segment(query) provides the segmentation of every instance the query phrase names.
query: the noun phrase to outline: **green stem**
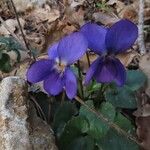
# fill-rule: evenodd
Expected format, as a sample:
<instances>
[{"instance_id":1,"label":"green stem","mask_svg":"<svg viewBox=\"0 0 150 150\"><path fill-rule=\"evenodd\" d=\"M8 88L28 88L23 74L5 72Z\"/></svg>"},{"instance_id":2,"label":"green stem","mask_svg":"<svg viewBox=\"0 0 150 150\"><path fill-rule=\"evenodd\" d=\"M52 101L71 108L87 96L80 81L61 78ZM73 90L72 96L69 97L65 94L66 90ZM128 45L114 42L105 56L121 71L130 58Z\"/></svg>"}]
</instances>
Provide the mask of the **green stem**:
<instances>
[{"instance_id":1,"label":"green stem","mask_svg":"<svg viewBox=\"0 0 150 150\"><path fill-rule=\"evenodd\" d=\"M65 91L63 91L61 101L61 105L63 105L65 100Z\"/></svg>"},{"instance_id":2,"label":"green stem","mask_svg":"<svg viewBox=\"0 0 150 150\"><path fill-rule=\"evenodd\" d=\"M105 86L105 84L101 84L100 90L98 91L98 95L97 96L94 100L94 104L95 108L99 108L102 102L103 100L104 102L104 90L103 90Z\"/></svg>"},{"instance_id":3,"label":"green stem","mask_svg":"<svg viewBox=\"0 0 150 150\"><path fill-rule=\"evenodd\" d=\"M80 88L82 97L84 100L84 94L82 80L83 82L81 69L80 65L80 61L78 59L77 66L78 64L78 70L79 78Z\"/></svg>"}]
</instances>

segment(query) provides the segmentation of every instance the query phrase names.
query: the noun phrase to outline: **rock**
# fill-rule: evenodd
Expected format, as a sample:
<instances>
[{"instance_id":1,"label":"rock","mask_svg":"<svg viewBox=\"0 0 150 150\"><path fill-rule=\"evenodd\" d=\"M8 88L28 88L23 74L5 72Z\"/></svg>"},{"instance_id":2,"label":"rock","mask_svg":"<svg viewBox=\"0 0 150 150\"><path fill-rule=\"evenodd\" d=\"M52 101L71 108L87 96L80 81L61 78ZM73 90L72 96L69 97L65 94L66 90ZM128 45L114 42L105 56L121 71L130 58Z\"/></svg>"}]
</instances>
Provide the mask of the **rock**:
<instances>
[{"instance_id":1,"label":"rock","mask_svg":"<svg viewBox=\"0 0 150 150\"><path fill-rule=\"evenodd\" d=\"M29 102L28 97L28 89L27 85L24 80L18 77L12 77L14 76L10 77L4 78L0 84L0 137L0 150L57 150L57 148L54 142L54 138L53 133L49 125L47 124L36 115L34 108Z\"/></svg>"},{"instance_id":2,"label":"rock","mask_svg":"<svg viewBox=\"0 0 150 150\"><path fill-rule=\"evenodd\" d=\"M30 149L31 147L31 145L29 141L29 130L28 132L29 125L27 122L28 115L27 114L27 108L28 106L26 96L27 98L27 86L26 86L24 81L18 78L14 77L8 77L3 80L0 86L0 100L1 98L0 105L0 149L4 150L15 150L13 149L20 150Z\"/></svg>"},{"instance_id":3,"label":"rock","mask_svg":"<svg viewBox=\"0 0 150 150\"><path fill-rule=\"evenodd\" d=\"M29 137L31 142L32 148L34 150L57 150L56 145L54 143L53 131L52 130L47 123L42 120L38 117L37 118L36 112L34 107L33 106L31 107L30 108L31 117L29 119L31 128L31 132L32 132L30 136Z\"/></svg>"}]
</instances>

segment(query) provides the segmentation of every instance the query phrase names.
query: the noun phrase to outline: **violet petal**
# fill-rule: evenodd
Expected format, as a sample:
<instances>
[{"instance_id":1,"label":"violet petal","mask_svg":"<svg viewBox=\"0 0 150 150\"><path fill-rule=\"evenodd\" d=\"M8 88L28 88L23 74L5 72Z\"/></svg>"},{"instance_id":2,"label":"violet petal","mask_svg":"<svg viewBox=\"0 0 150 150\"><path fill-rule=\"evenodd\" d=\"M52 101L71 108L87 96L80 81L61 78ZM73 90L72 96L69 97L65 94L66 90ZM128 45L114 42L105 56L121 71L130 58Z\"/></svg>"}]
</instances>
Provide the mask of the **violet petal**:
<instances>
[{"instance_id":1,"label":"violet petal","mask_svg":"<svg viewBox=\"0 0 150 150\"><path fill-rule=\"evenodd\" d=\"M80 33L78 32L74 32L76 33L73 33L61 39L58 46L58 50L59 60L60 58L61 62L64 62L69 65L70 64L72 64L84 55L87 49L87 41L85 37Z\"/></svg>"},{"instance_id":2,"label":"violet petal","mask_svg":"<svg viewBox=\"0 0 150 150\"><path fill-rule=\"evenodd\" d=\"M57 50L59 42L58 44L58 42L54 44L48 48L48 55L50 59L54 59L58 58L58 54Z\"/></svg>"},{"instance_id":3,"label":"violet petal","mask_svg":"<svg viewBox=\"0 0 150 150\"><path fill-rule=\"evenodd\" d=\"M63 77L64 76L59 75L61 74L56 71L54 69L53 72L51 72L47 78L47 79L44 80L44 88L47 93L51 95L55 95L53 96L60 94L58 93L62 92L64 84Z\"/></svg>"},{"instance_id":4,"label":"violet petal","mask_svg":"<svg viewBox=\"0 0 150 150\"><path fill-rule=\"evenodd\" d=\"M89 48L95 52L95 53L100 54L106 50L105 41L105 37L107 32L107 28L106 28L102 26L100 26L94 23L88 23L83 26L81 28L80 32L87 38L88 44L88 48Z\"/></svg>"},{"instance_id":5,"label":"violet petal","mask_svg":"<svg viewBox=\"0 0 150 150\"><path fill-rule=\"evenodd\" d=\"M116 82L116 83L118 86L122 86L125 82L126 78L126 72L124 67L118 59L111 57L102 58L104 57L100 58L104 60L101 61L101 65L99 62L99 67L97 67L97 69L94 75L94 79L95 78L97 82L103 83L107 83Z\"/></svg>"},{"instance_id":6,"label":"violet petal","mask_svg":"<svg viewBox=\"0 0 150 150\"><path fill-rule=\"evenodd\" d=\"M109 52L119 53L123 52L130 48L131 48L131 47L134 43L138 36L138 29L136 25L130 21L126 19L123 19L121 20L116 23L111 27L109 28L107 33L106 36L106 42L105 40L107 49Z\"/></svg>"},{"instance_id":7,"label":"violet petal","mask_svg":"<svg viewBox=\"0 0 150 150\"><path fill-rule=\"evenodd\" d=\"M53 68L54 64L55 63L51 60L46 59L42 59L42 60L37 61L31 65L27 72L27 80L32 83L36 83L43 80L49 75Z\"/></svg>"},{"instance_id":8,"label":"violet petal","mask_svg":"<svg viewBox=\"0 0 150 150\"><path fill-rule=\"evenodd\" d=\"M116 58L117 59L114 59L115 64L116 66L117 72L117 76L115 76L115 81L118 86L123 86L125 84L126 78L126 71L123 65L120 61L120 60Z\"/></svg>"},{"instance_id":9,"label":"violet petal","mask_svg":"<svg viewBox=\"0 0 150 150\"><path fill-rule=\"evenodd\" d=\"M66 68L64 75L65 85L65 87L66 93L69 99L73 99L76 95L77 91L77 82L76 77L70 68Z\"/></svg>"},{"instance_id":10,"label":"violet petal","mask_svg":"<svg viewBox=\"0 0 150 150\"><path fill-rule=\"evenodd\" d=\"M115 66L112 59L105 57L107 58L103 58L103 57L100 59L105 59L101 61L101 63L97 69L94 75L94 79L95 78L97 82L104 83L109 83L113 81L115 76L117 75L116 67Z\"/></svg>"},{"instance_id":11,"label":"violet petal","mask_svg":"<svg viewBox=\"0 0 150 150\"><path fill-rule=\"evenodd\" d=\"M92 78L98 67L100 67L101 61L100 57L99 59L98 57L91 65L86 74L85 81L84 82L85 86L86 84L90 84L89 83Z\"/></svg>"}]
</instances>

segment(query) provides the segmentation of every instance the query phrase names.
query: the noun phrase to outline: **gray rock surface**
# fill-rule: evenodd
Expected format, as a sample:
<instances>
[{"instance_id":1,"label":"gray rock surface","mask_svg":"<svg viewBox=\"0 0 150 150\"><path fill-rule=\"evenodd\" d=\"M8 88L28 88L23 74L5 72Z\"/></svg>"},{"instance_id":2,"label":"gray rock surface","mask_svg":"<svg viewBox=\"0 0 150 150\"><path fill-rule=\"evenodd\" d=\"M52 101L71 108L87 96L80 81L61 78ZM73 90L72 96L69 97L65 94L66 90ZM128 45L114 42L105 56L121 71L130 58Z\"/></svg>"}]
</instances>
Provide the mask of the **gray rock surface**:
<instances>
[{"instance_id":1,"label":"gray rock surface","mask_svg":"<svg viewBox=\"0 0 150 150\"><path fill-rule=\"evenodd\" d=\"M22 79L18 77L7 77L2 80L0 84L0 150L57 150L57 147L56 147L54 138L53 133L49 125L48 125L42 120L37 116L34 107L29 103L28 94L28 88L26 82Z\"/></svg>"}]
</instances>

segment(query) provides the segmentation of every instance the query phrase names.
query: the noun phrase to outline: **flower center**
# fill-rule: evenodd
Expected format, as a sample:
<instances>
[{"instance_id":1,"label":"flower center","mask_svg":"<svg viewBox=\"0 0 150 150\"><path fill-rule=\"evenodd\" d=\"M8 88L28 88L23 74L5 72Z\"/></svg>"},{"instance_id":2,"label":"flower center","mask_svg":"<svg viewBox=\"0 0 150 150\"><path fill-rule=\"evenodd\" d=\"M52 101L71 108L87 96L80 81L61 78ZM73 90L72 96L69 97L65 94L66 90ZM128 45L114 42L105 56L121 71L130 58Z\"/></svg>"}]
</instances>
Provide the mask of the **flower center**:
<instances>
[{"instance_id":1,"label":"flower center","mask_svg":"<svg viewBox=\"0 0 150 150\"><path fill-rule=\"evenodd\" d=\"M57 67L58 71L63 72L64 72L66 65L62 63L61 64L57 64Z\"/></svg>"},{"instance_id":2,"label":"flower center","mask_svg":"<svg viewBox=\"0 0 150 150\"><path fill-rule=\"evenodd\" d=\"M116 55L114 53L107 51L103 53L102 52L101 56L106 57L114 57Z\"/></svg>"},{"instance_id":3,"label":"flower center","mask_svg":"<svg viewBox=\"0 0 150 150\"><path fill-rule=\"evenodd\" d=\"M67 62L61 61L57 59L56 62L56 66L55 66L58 71L60 72L64 72L67 64L65 63Z\"/></svg>"}]
</instances>

